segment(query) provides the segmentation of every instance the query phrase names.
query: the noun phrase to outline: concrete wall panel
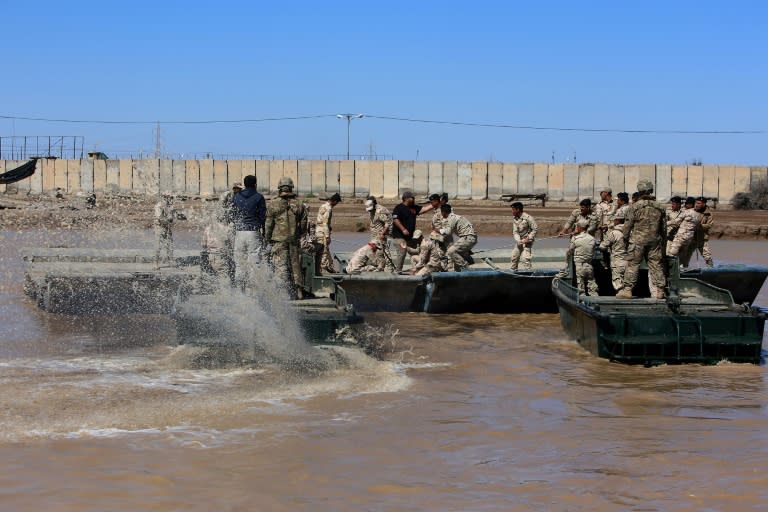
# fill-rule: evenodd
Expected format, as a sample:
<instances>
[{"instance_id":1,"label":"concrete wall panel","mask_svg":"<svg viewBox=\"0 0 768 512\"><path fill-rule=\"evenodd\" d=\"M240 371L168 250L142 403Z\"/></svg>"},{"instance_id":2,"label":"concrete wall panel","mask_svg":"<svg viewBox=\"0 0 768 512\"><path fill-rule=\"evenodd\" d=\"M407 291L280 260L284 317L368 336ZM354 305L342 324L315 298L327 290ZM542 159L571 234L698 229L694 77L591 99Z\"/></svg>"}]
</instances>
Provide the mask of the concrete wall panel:
<instances>
[{"instance_id":1,"label":"concrete wall panel","mask_svg":"<svg viewBox=\"0 0 768 512\"><path fill-rule=\"evenodd\" d=\"M270 171L270 160L255 160L255 175L257 179L257 190L264 195L268 196L272 194Z\"/></svg>"},{"instance_id":2,"label":"concrete wall panel","mask_svg":"<svg viewBox=\"0 0 768 512\"><path fill-rule=\"evenodd\" d=\"M185 185L187 194L194 195L199 195L201 190L200 177L200 160L186 160L185 162L186 174L185 172L186 181Z\"/></svg>"},{"instance_id":3,"label":"concrete wall panel","mask_svg":"<svg viewBox=\"0 0 768 512\"><path fill-rule=\"evenodd\" d=\"M502 194L518 194L518 180L519 174L517 165L512 163L502 163Z\"/></svg>"},{"instance_id":4,"label":"concrete wall panel","mask_svg":"<svg viewBox=\"0 0 768 512\"><path fill-rule=\"evenodd\" d=\"M321 160L312 160L310 164L312 176L312 193L319 197L325 197L332 194L326 194L325 166L325 162Z\"/></svg>"},{"instance_id":5,"label":"concrete wall panel","mask_svg":"<svg viewBox=\"0 0 768 512\"><path fill-rule=\"evenodd\" d=\"M730 203L735 191L735 170L733 166L719 166L719 180L718 185L719 201L724 204Z\"/></svg>"},{"instance_id":6,"label":"concrete wall panel","mask_svg":"<svg viewBox=\"0 0 768 512\"><path fill-rule=\"evenodd\" d=\"M370 190L369 195L377 197L383 197L385 188L384 167L384 162L379 160L374 160L369 162L370 182Z\"/></svg>"},{"instance_id":7,"label":"concrete wall panel","mask_svg":"<svg viewBox=\"0 0 768 512\"><path fill-rule=\"evenodd\" d=\"M15 193L26 195L30 193L31 187L31 178L26 178L10 185L15 191ZM30 160L19 160L13 162L13 165L8 169L10 170L20 166L28 162ZM78 176L79 174L79 168L78 170Z\"/></svg>"},{"instance_id":8,"label":"concrete wall panel","mask_svg":"<svg viewBox=\"0 0 768 512\"><path fill-rule=\"evenodd\" d=\"M429 175L428 182L429 194L437 193L440 194L443 192L443 163L440 161L430 161L428 164L428 169Z\"/></svg>"},{"instance_id":9,"label":"concrete wall panel","mask_svg":"<svg viewBox=\"0 0 768 512\"><path fill-rule=\"evenodd\" d=\"M583 164L579 166L579 200L588 198L594 200L599 198L599 194L596 199L596 193L594 181L594 165L590 164Z\"/></svg>"},{"instance_id":10,"label":"concrete wall panel","mask_svg":"<svg viewBox=\"0 0 768 512\"><path fill-rule=\"evenodd\" d=\"M61 189L66 191L67 187L67 160L58 159L54 161L54 189ZM132 162L128 161L129 165Z\"/></svg>"},{"instance_id":11,"label":"concrete wall panel","mask_svg":"<svg viewBox=\"0 0 768 512\"><path fill-rule=\"evenodd\" d=\"M334 193L341 193L341 186L340 165L340 161L325 161L325 182L326 184L325 189L327 195L331 195Z\"/></svg>"},{"instance_id":12,"label":"concrete wall panel","mask_svg":"<svg viewBox=\"0 0 768 512\"><path fill-rule=\"evenodd\" d=\"M120 179L120 170L121 160L106 160L106 176L107 186L106 191L111 194L119 192L121 188Z\"/></svg>"},{"instance_id":13,"label":"concrete wall panel","mask_svg":"<svg viewBox=\"0 0 768 512\"><path fill-rule=\"evenodd\" d=\"M84 159L80 161L80 189L85 193L90 194L94 192L94 160Z\"/></svg>"},{"instance_id":14,"label":"concrete wall panel","mask_svg":"<svg viewBox=\"0 0 768 512\"><path fill-rule=\"evenodd\" d=\"M754 166L750 168L750 187L763 180L768 180L768 167L764 166Z\"/></svg>"},{"instance_id":15,"label":"concrete wall panel","mask_svg":"<svg viewBox=\"0 0 768 512\"><path fill-rule=\"evenodd\" d=\"M608 167L608 185L612 190L614 199L619 192L626 192L625 186L624 167L620 165L610 164Z\"/></svg>"},{"instance_id":16,"label":"concrete wall panel","mask_svg":"<svg viewBox=\"0 0 768 512\"><path fill-rule=\"evenodd\" d=\"M594 194L596 198L599 198L599 193L602 189L611 188L613 192L614 198L616 193L620 192L620 190L614 190L610 183L610 168L608 164L596 163L594 166Z\"/></svg>"},{"instance_id":17,"label":"concrete wall panel","mask_svg":"<svg viewBox=\"0 0 768 512\"><path fill-rule=\"evenodd\" d=\"M579 200L579 165L569 163L564 165L564 201L575 201Z\"/></svg>"},{"instance_id":18,"label":"concrete wall panel","mask_svg":"<svg viewBox=\"0 0 768 512\"><path fill-rule=\"evenodd\" d=\"M703 180L702 195L708 198L719 198L719 169L717 165L703 165Z\"/></svg>"},{"instance_id":19,"label":"concrete wall panel","mask_svg":"<svg viewBox=\"0 0 768 512\"><path fill-rule=\"evenodd\" d=\"M734 169L734 193L744 192L748 192L750 189L750 181L751 173L749 167L741 166L735 166Z\"/></svg>"},{"instance_id":20,"label":"concrete wall panel","mask_svg":"<svg viewBox=\"0 0 768 512\"><path fill-rule=\"evenodd\" d=\"M414 176L413 191L416 196L429 195L429 180L428 161L414 161Z\"/></svg>"},{"instance_id":21,"label":"concrete wall panel","mask_svg":"<svg viewBox=\"0 0 768 512\"><path fill-rule=\"evenodd\" d=\"M279 181L284 175L284 160L272 160L268 161L269 165L269 190L271 194L277 194L278 187Z\"/></svg>"},{"instance_id":22,"label":"concrete wall panel","mask_svg":"<svg viewBox=\"0 0 768 512\"><path fill-rule=\"evenodd\" d=\"M34 195L41 195L43 188L42 169L44 164L42 159L37 159L35 166L35 173L31 176L30 180L30 193ZM0 172L1 173L4 171L0 170Z\"/></svg>"},{"instance_id":23,"label":"concrete wall panel","mask_svg":"<svg viewBox=\"0 0 768 512\"><path fill-rule=\"evenodd\" d=\"M484 161L476 161L471 164L472 171L471 184L471 195L472 199L479 200L486 199L488 196L488 164Z\"/></svg>"},{"instance_id":24,"label":"concrete wall panel","mask_svg":"<svg viewBox=\"0 0 768 512\"><path fill-rule=\"evenodd\" d=\"M256 176L256 160L243 160L241 166L241 173L240 180L233 180L242 184L246 176ZM257 191L258 189L258 177L257 179ZM230 183L230 189L232 184Z\"/></svg>"},{"instance_id":25,"label":"concrete wall panel","mask_svg":"<svg viewBox=\"0 0 768 512\"><path fill-rule=\"evenodd\" d=\"M562 201L564 197L564 168L563 164L550 164L548 167L548 192L547 190L548 200Z\"/></svg>"},{"instance_id":26,"label":"concrete wall panel","mask_svg":"<svg viewBox=\"0 0 768 512\"><path fill-rule=\"evenodd\" d=\"M405 190L413 191L414 187L414 162L409 160L399 161L398 170L398 178L399 182L398 187L398 197L400 197Z\"/></svg>"},{"instance_id":27,"label":"concrete wall panel","mask_svg":"<svg viewBox=\"0 0 768 512\"><path fill-rule=\"evenodd\" d=\"M672 166L668 164L658 164L656 167L656 186L655 191L656 198L660 201L667 202L672 196Z\"/></svg>"},{"instance_id":28,"label":"concrete wall panel","mask_svg":"<svg viewBox=\"0 0 768 512\"><path fill-rule=\"evenodd\" d=\"M687 197L688 193L688 167L684 165L673 165L671 169L671 195L674 196Z\"/></svg>"},{"instance_id":29,"label":"concrete wall panel","mask_svg":"<svg viewBox=\"0 0 768 512\"><path fill-rule=\"evenodd\" d=\"M211 159L200 160L200 166L199 170L200 174L199 178L200 180L200 195L209 197L214 195L215 191L214 182L214 161Z\"/></svg>"},{"instance_id":30,"label":"concrete wall panel","mask_svg":"<svg viewBox=\"0 0 768 512\"><path fill-rule=\"evenodd\" d=\"M66 188L67 192L71 194L80 191L80 173L81 169L79 160L67 160L67 186Z\"/></svg>"},{"instance_id":31,"label":"concrete wall panel","mask_svg":"<svg viewBox=\"0 0 768 512\"><path fill-rule=\"evenodd\" d=\"M341 190L341 196L348 197L354 195L355 179L355 162L350 160L345 160L340 162Z\"/></svg>"},{"instance_id":32,"label":"concrete wall panel","mask_svg":"<svg viewBox=\"0 0 768 512\"><path fill-rule=\"evenodd\" d=\"M655 186L656 174L656 168L655 164L642 164L638 166L639 170L639 179L650 180Z\"/></svg>"},{"instance_id":33,"label":"concrete wall panel","mask_svg":"<svg viewBox=\"0 0 768 512\"><path fill-rule=\"evenodd\" d=\"M362 161L355 161L354 192L355 197L367 197L370 193L370 161L360 160Z\"/></svg>"},{"instance_id":34,"label":"concrete wall panel","mask_svg":"<svg viewBox=\"0 0 768 512\"><path fill-rule=\"evenodd\" d=\"M487 199L498 199L502 194L503 185L502 166L501 162L490 162L488 165L488 182Z\"/></svg>"},{"instance_id":35,"label":"concrete wall panel","mask_svg":"<svg viewBox=\"0 0 768 512\"><path fill-rule=\"evenodd\" d=\"M459 199L470 199L472 192L472 166L471 162L457 162L457 193L456 197Z\"/></svg>"},{"instance_id":36,"label":"concrete wall panel","mask_svg":"<svg viewBox=\"0 0 768 512\"><path fill-rule=\"evenodd\" d=\"M456 198L458 194L458 161L443 161L443 192L447 193L451 199Z\"/></svg>"},{"instance_id":37,"label":"concrete wall panel","mask_svg":"<svg viewBox=\"0 0 768 512\"><path fill-rule=\"evenodd\" d=\"M4 160L0 160L0 174L6 172L6 161ZM7 185L5 184L0 184L0 194L5 193L6 193L7 189Z\"/></svg>"},{"instance_id":38,"label":"concrete wall panel","mask_svg":"<svg viewBox=\"0 0 768 512\"><path fill-rule=\"evenodd\" d=\"M399 188L398 175L399 177L398 161L394 160L388 160L383 162L384 183L383 190L383 196L386 198L399 198Z\"/></svg>"},{"instance_id":39,"label":"concrete wall panel","mask_svg":"<svg viewBox=\"0 0 768 512\"><path fill-rule=\"evenodd\" d=\"M549 173L548 168L548 164L544 163L536 163L533 167L533 193L538 194L547 193L548 189L548 175Z\"/></svg>"},{"instance_id":40,"label":"concrete wall panel","mask_svg":"<svg viewBox=\"0 0 768 512\"><path fill-rule=\"evenodd\" d=\"M171 163L172 189L174 194L187 194L186 183L186 161L182 160L173 160Z\"/></svg>"},{"instance_id":41,"label":"concrete wall panel","mask_svg":"<svg viewBox=\"0 0 768 512\"><path fill-rule=\"evenodd\" d=\"M304 195L311 193L312 189L312 162L308 160L302 160L297 162L297 174L298 176L296 184L296 190L297 194Z\"/></svg>"},{"instance_id":42,"label":"concrete wall panel","mask_svg":"<svg viewBox=\"0 0 768 512\"><path fill-rule=\"evenodd\" d=\"M298 160L283 160L283 175L292 179L295 187L297 186L298 178ZM294 193L296 190L294 187Z\"/></svg>"},{"instance_id":43,"label":"concrete wall panel","mask_svg":"<svg viewBox=\"0 0 768 512\"><path fill-rule=\"evenodd\" d=\"M640 178L640 167L637 165L624 165L625 175L625 190L629 195L631 200L632 194L637 191L637 183Z\"/></svg>"},{"instance_id":44,"label":"concrete wall panel","mask_svg":"<svg viewBox=\"0 0 768 512\"><path fill-rule=\"evenodd\" d=\"M42 165L43 193L48 193L52 192L55 188L55 160L49 159L42 159ZM7 166L7 161L6 164L6 170L10 170Z\"/></svg>"},{"instance_id":45,"label":"concrete wall panel","mask_svg":"<svg viewBox=\"0 0 768 512\"><path fill-rule=\"evenodd\" d=\"M217 196L226 192L229 190L228 177L228 162L225 160L213 160L213 195Z\"/></svg>"},{"instance_id":46,"label":"concrete wall panel","mask_svg":"<svg viewBox=\"0 0 768 512\"><path fill-rule=\"evenodd\" d=\"M533 185L533 163L523 163L518 165L518 194L532 194L534 190Z\"/></svg>"},{"instance_id":47,"label":"concrete wall panel","mask_svg":"<svg viewBox=\"0 0 768 512\"><path fill-rule=\"evenodd\" d=\"M94 168L93 173L93 181L94 179L93 188L94 192L99 193L104 193L107 189L107 160L94 160L93 163Z\"/></svg>"},{"instance_id":48,"label":"concrete wall panel","mask_svg":"<svg viewBox=\"0 0 768 512\"><path fill-rule=\"evenodd\" d=\"M688 180L686 192L683 196L684 197L690 196L697 197L702 195L703 187L703 166L687 166L687 180Z\"/></svg>"},{"instance_id":49,"label":"concrete wall panel","mask_svg":"<svg viewBox=\"0 0 768 512\"><path fill-rule=\"evenodd\" d=\"M162 192L167 192L174 193L173 180L173 161L165 159L159 161L159 190Z\"/></svg>"}]
</instances>

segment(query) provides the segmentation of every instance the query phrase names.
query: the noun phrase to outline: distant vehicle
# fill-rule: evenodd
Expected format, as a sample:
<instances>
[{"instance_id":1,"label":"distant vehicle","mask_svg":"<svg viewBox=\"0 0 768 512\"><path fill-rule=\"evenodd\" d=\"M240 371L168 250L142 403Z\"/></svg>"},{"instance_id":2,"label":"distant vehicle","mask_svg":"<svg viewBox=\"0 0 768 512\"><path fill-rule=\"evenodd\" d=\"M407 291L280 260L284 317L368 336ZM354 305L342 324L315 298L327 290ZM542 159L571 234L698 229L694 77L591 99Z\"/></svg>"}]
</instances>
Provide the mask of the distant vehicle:
<instances>
[{"instance_id":1,"label":"distant vehicle","mask_svg":"<svg viewBox=\"0 0 768 512\"><path fill-rule=\"evenodd\" d=\"M88 158L92 160L108 160L109 158L105 153L96 151L92 151L94 152L88 152Z\"/></svg>"}]
</instances>

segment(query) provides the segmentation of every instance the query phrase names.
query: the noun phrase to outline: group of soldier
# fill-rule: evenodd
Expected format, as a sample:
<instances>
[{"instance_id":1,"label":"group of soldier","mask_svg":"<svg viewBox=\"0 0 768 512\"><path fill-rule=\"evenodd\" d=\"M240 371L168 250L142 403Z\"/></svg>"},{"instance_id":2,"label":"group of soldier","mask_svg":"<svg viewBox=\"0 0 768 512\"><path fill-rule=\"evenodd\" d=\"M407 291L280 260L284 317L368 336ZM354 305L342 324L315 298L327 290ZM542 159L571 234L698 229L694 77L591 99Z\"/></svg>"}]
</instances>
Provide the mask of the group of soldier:
<instances>
[{"instance_id":1,"label":"group of soldier","mask_svg":"<svg viewBox=\"0 0 768 512\"><path fill-rule=\"evenodd\" d=\"M682 266L687 267L695 251L699 250L708 266L713 264L707 236L712 224L712 213L704 197L683 199L675 195L666 210L653 196L653 183L641 179L631 201L627 193L619 193L615 202L610 187L600 191L601 201L593 206L591 199L582 199L578 209L573 211L558 236L571 235L569 251L574 263L577 285L581 293L598 295L593 266L596 245L609 257L612 281L617 298L631 298L641 262L647 261L651 297L663 298L666 284L662 262L664 255L677 256ZM300 256L302 251L314 253L317 272L338 273L330 252L333 210L341 201L340 194L333 194L319 207L315 223L309 221L309 206L297 199L291 177L281 177L277 195L268 202L256 189L256 176L245 176L242 186L238 183L223 197L217 221L227 229L220 247L221 262L233 285L246 292L256 286L256 271L260 265L269 264L292 298L301 299L311 295L304 284ZM477 233L469 220L455 212L446 193L429 195L429 205L416 205L413 192L404 191L401 202L390 211L370 195L364 203L369 222L370 240L355 252L343 271L350 274L387 271L402 272L407 256L411 261L409 273L422 276L435 272L462 271L473 263L472 250L477 242ZM510 268L514 270L532 268L532 249L538 230L536 222L519 201L511 204L513 245ZM172 260L172 224L176 215L171 196L165 193L155 208L155 226L158 263ZM429 235L416 228L417 216L433 211ZM205 254L216 245L207 229L203 245Z\"/></svg>"},{"instance_id":2,"label":"group of soldier","mask_svg":"<svg viewBox=\"0 0 768 512\"><path fill-rule=\"evenodd\" d=\"M638 280L639 266L644 259L647 263L650 295L655 298L664 298L666 284L663 263L664 255L678 257L681 267L687 267L694 252L698 250L702 255L707 266L712 266L713 262L707 236L712 225L712 214L705 197L681 199L678 195L671 199L669 208L665 209L653 196L653 183L647 180L640 180L630 203L628 193L619 193L614 203L610 187L601 191L601 201L593 207L590 199L581 200L579 208L573 212L558 235L571 234L569 253L573 259L577 284L581 294L598 295L598 288L594 274L594 251L596 244L609 257L612 283L617 298L633 298L633 289Z\"/></svg>"}]
</instances>

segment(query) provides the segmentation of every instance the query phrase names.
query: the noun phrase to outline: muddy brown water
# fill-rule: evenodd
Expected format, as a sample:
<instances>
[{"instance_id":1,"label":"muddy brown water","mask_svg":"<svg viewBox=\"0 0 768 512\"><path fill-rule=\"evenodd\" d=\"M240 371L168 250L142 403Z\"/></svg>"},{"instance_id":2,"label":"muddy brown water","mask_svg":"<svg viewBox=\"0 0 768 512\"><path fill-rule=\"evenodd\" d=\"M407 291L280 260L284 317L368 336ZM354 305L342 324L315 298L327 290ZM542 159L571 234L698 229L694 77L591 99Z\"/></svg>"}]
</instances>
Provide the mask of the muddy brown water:
<instances>
[{"instance_id":1,"label":"muddy brown water","mask_svg":"<svg viewBox=\"0 0 768 512\"><path fill-rule=\"evenodd\" d=\"M23 267L17 251L22 246L94 245L83 232L0 232L0 458L0 510L644 510L759 510L768 506L768 378L765 365L629 367L594 358L565 336L556 315L469 315L377 314L366 318L374 326L391 325L399 331L396 351L388 361L376 361L351 348L345 352L352 364L318 376L273 367L219 370L192 370L174 362L175 329L169 318L149 316L79 319L40 313L22 294ZM768 264L765 242L715 242L715 257L722 261ZM125 232L99 237L101 247L151 246L150 232ZM197 241L188 234L178 245L193 248ZM356 235L339 236L339 242L358 243ZM768 292L764 286L758 302L768 305ZM486 241L488 247L504 245L500 239Z\"/></svg>"}]
</instances>

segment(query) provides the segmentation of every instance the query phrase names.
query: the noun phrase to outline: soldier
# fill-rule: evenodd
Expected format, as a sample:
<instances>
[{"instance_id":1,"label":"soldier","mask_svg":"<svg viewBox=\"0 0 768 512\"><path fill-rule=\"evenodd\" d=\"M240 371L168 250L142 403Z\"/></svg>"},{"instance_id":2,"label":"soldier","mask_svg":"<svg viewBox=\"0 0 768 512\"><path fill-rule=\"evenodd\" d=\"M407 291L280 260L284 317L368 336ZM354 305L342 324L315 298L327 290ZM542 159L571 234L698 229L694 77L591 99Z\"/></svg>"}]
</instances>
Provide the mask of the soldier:
<instances>
[{"instance_id":1,"label":"soldier","mask_svg":"<svg viewBox=\"0 0 768 512\"><path fill-rule=\"evenodd\" d=\"M321 252L321 268L323 272L337 273L331 256L329 247L331 240L332 224L331 226L333 208L341 201L340 195L336 192L322 205L320 206L316 220L315 235Z\"/></svg>"},{"instance_id":2,"label":"soldier","mask_svg":"<svg viewBox=\"0 0 768 512\"><path fill-rule=\"evenodd\" d=\"M617 194L616 205L616 212L621 211L625 219L626 217L626 213L628 209L629 205L629 195L625 192L621 192Z\"/></svg>"},{"instance_id":3,"label":"soldier","mask_svg":"<svg viewBox=\"0 0 768 512\"><path fill-rule=\"evenodd\" d=\"M613 216L612 224L612 228L606 232L599 246L602 251L607 252L610 256L610 263L612 282L615 291L617 292L623 287L623 278L626 267L626 244L624 240L624 234L623 227L625 220L623 211L617 210Z\"/></svg>"},{"instance_id":4,"label":"soldier","mask_svg":"<svg viewBox=\"0 0 768 512\"><path fill-rule=\"evenodd\" d=\"M240 183L234 183L231 190L225 193L221 198L220 202L221 208L217 216L217 220L225 227L224 239L221 243L220 252L222 263L224 267L232 285L234 285L235 281L234 241L236 236L235 221L234 197L244 188Z\"/></svg>"},{"instance_id":5,"label":"soldier","mask_svg":"<svg viewBox=\"0 0 768 512\"><path fill-rule=\"evenodd\" d=\"M588 222L587 233L593 236L597 230L598 226L598 218L592 211L591 204L591 200L587 198L581 201L578 209L573 210L571 214L562 229L557 235L561 237L571 233L571 232L578 220L584 219Z\"/></svg>"},{"instance_id":6,"label":"soldier","mask_svg":"<svg viewBox=\"0 0 768 512\"><path fill-rule=\"evenodd\" d=\"M419 255L421 251L421 245L423 244L424 240L422 231L417 229L413 233L412 239L414 247L407 245L404 241L400 240L400 248L405 251L409 255L411 255L411 265L412 267L417 265L419 261Z\"/></svg>"},{"instance_id":7,"label":"soldier","mask_svg":"<svg viewBox=\"0 0 768 512\"><path fill-rule=\"evenodd\" d=\"M694 210L694 201L692 197L685 200L685 208L676 212L677 214L667 225L667 234L666 255L679 257L681 266L686 267L688 266L692 252L690 249L694 241L696 231L701 222L701 215Z\"/></svg>"},{"instance_id":8,"label":"soldier","mask_svg":"<svg viewBox=\"0 0 768 512\"><path fill-rule=\"evenodd\" d=\"M575 226L575 232L571 239L568 254L573 256L577 281L577 287L580 293L594 296L598 295L598 289L592 265L592 260L594 256L595 240L593 236L588 233L589 225L589 220L585 219L579 219Z\"/></svg>"},{"instance_id":9,"label":"soldier","mask_svg":"<svg viewBox=\"0 0 768 512\"><path fill-rule=\"evenodd\" d=\"M263 234L266 211L266 203L264 198L256 189L256 176L249 175L244 178L245 188L233 197L232 215L234 224L235 232L233 255L235 262L234 283L244 292L256 285L254 272L257 265L261 264L264 244Z\"/></svg>"},{"instance_id":10,"label":"soldier","mask_svg":"<svg viewBox=\"0 0 768 512\"><path fill-rule=\"evenodd\" d=\"M532 269L532 247L537 231L537 225L534 218L527 213L523 212L524 207L521 202L516 202L511 205L513 216L512 220L513 226L513 237L516 244L511 255L511 264L510 268L513 270L518 270L518 263L521 263L523 269L528 270Z\"/></svg>"},{"instance_id":11,"label":"soldier","mask_svg":"<svg viewBox=\"0 0 768 512\"><path fill-rule=\"evenodd\" d=\"M606 187L600 191L601 202L594 206L594 212L598 220L599 228L603 234L608 231L608 229L612 227L612 217L618 207L612 198L612 188Z\"/></svg>"},{"instance_id":12,"label":"soldier","mask_svg":"<svg viewBox=\"0 0 768 512\"><path fill-rule=\"evenodd\" d=\"M682 198L679 196L673 196L670 200L670 207L665 210L665 217L667 229L667 248L665 252L669 253L669 244L674 238L676 230L670 224L681 214Z\"/></svg>"},{"instance_id":13,"label":"soldier","mask_svg":"<svg viewBox=\"0 0 768 512\"><path fill-rule=\"evenodd\" d=\"M363 272L373 272L382 270L379 265L380 259L378 252L382 248L382 244L380 240L370 240L367 244L356 251L353 255L344 271L349 274L357 274Z\"/></svg>"},{"instance_id":14,"label":"soldier","mask_svg":"<svg viewBox=\"0 0 768 512\"><path fill-rule=\"evenodd\" d=\"M424 207L420 205L415 204L415 196L411 191L405 190L402 195L402 202L394 207L392 214L393 223L392 230L392 237L394 241L390 246L392 258L395 268L398 272L401 271L406 255L406 251L401 248L401 241L411 248L416 248L416 244L413 240L413 234L416 229L416 220L418 215L425 213L433 209L432 203Z\"/></svg>"},{"instance_id":15,"label":"soldier","mask_svg":"<svg viewBox=\"0 0 768 512\"><path fill-rule=\"evenodd\" d=\"M439 233L445 236L450 236L455 233L458 239L447 248L446 255L449 261L448 270L460 272L473 262L471 256L471 249L477 244L477 237L473 226L467 219L452 212L451 204L443 204L441 207L441 213L444 220L444 226Z\"/></svg>"},{"instance_id":16,"label":"soldier","mask_svg":"<svg viewBox=\"0 0 768 512\"><path fill-rule=\"evenodd\" d=\"M713 259L709 244L709 233L713 223L713 218L711 209L706 205L707 199L704 197L698 197L695 201L694 209L701 215L701 222L699 227L696 232L695 241L695 245L692 245L691 255L688 256L688 262L694 250L698 250L702 255L705 261L706 266L713 267Z\"/></svg>"},{"instance_id":17,"label":"soldier","mask_svg":"<svg viewBox=\"0 0 768 512\"><path fill-rule=\"evenodd\" d=\"M265 229L266 233L266 238L272 246L271 253L272 263L278 276L283 282L292 299L302 299L306 296L300 262L300 239L306 234L308 227L307 213L305 207L297 198L293 190L294 186L291 177L282 177L278 184L278 195L271 200L267 210Z\"/></svg>"},{"instance_id":18,"label":"soldier","mask_svg":"<svg viewBox=\"0 0 768 512\"><path fill-rule=\"evenodd\" d=\"M419 253L418 257L414 256L414 266L409 273L420 276L429 275L433 272L442 272L447 270L448 260L446 254L443 236L436 231L433 231L428 239L423 240L419 246Z\"/></svg>"},{"instance_id":19,"label":"soldier","mask_svg":"<svg viewBox=\"0 0 768 512\"><path fill-rule=\"evenodd\" d=\"M394 266L390 263L391 259L388 255L388 241L391 235L393 221L392 216L388 209L378 204L375 196L368 196L365 205L366 210L369 214L371 240L379 240L382 244L382 250L378 252L379 266L383 269L386 267L394 272Z\"/></svg>"},{"instance_id":20,"label":"soldier","mask_svg":"<svg viewBox=\"0 0 768 512\"><path fill-rule=\"evenodd\" d=\"M156 237L156 251L155 256L156 268L160 268L161 263L171 265L174 263L173 252L173 241L172 226L176 215L176 211L173 204L173 196L169 193L163 193L160 201L154 206L154 229Z\"/></svg>"},{"instance_id":21,"label":"soldier","mask_svg":"<svg viewBox=\"0 0 768 512\"><path fill-rule=\"evenodd\" d=\"M654 185L648 180L639 180L638 185L638 199L629 209L624 230L624 238L627 243L627 266L624 277L623 286L616 296L620 298L632 298L632 290L637 281L640 264L644 257L647 262L649 275L654 288L650 291L654 298L664 298L665 278L662 265L663 251L662 243L666 235L665 218L665 212L663 206L656 201L652 195Z\"/></svg>"}]
</instances>

